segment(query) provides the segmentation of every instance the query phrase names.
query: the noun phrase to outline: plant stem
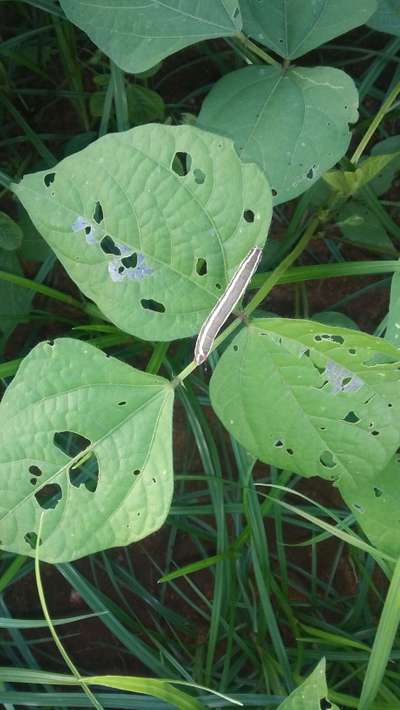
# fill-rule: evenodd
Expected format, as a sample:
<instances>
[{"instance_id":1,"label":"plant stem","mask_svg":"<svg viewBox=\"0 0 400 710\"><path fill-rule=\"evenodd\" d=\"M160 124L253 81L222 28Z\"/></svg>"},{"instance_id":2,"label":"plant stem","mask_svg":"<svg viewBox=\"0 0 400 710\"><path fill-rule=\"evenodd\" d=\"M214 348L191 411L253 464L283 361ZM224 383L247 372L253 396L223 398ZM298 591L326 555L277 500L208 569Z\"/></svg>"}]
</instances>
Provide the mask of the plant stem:
<instances>
[{"instance_id":1,"label":"plant stem","mask_svg":"<svg viewBox=\"0 0 400 710\"><path fill-rule=\"evenodd\" d=\"M351 162L355 167L360 159L366 147L385 116L392 107L397 98L400 93L400 83L398 83L390 93L384 102L374 118L351 158Z\"/></svg>"},{"instance_id":2,"label":"plant stem","mask_svg":"<svg viewBox=\"0 0 400 710\"><path fill-rule=\"evenodd\" d=\"M280 63L271 57L268 53L261 49L258 45L253 42L242 32L238 32L234 37L254 54L263 60L264 63L269 64L276 67L281 67Z\"/></svg>"}]
</instances>

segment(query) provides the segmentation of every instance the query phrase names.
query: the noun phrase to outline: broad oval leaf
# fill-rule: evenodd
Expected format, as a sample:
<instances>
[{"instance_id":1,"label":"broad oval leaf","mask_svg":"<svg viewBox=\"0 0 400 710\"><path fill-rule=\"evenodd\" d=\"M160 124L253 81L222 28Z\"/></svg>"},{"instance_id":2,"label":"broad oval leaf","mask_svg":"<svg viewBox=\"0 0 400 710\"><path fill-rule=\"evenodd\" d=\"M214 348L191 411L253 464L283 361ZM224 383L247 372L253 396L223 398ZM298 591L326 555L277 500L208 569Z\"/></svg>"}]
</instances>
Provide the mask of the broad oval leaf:
<instances>
[{"instance_id":1,"label":"broad oval leaf","mask_svg":"<svg viewBox=\"0 0 400 710\"><path fill-rule=\"evenodd\" d=\"M324 657L314 670L299 687L295 689L285 701L279 706L278 710L320 710L323 706L323 701L327 701L328 691L326 680L326 663ZM338 710L337 706L327 702L326 705L331 710Z\"/></svg>"},{"instance_id":2,"label":"broad oval leaf","mask_svg":"<svg viewBox=\"0 0 400 710\"><path fill-rule=\"evenodd\" d=\"M367 24L372 28L379 31L384 32L398 36L400 36L400 5L398 0L378 0L378 8L377 10L370 19Z\"/></svg>"},{"instance_id":3,"label":"broad oval leaf","mask_svg":"<svg viewBox=\"0 0 400 710\"><path fill-rule=\"evenodd\" d=\"M347 480L355 482L370 480L384 467L398 446L399 436L398 420L400 409L400 354L391 344L363 333L301 320L277 319L256 319L238 334L226 350L216 368L211 381L210 392L213 407L227 429L251 453L267 463L307 476L319 475L330 480Z\"/></svg>"},{"instance_id":4,"label":"broad oval leaf","mask_svg":"<svg viewBox=\"0 0 400 710\"><path fill-rule=\"evenodd\" d=\"M244 27L244 31L255 39L286 59L295 59L330 40L356 27L365 23L375 10L377 6L376 0L355 0L351 3L345 0L241 0Z\"/></svg>"},{"instance_id":5,"label":"broad oval leaf","mask_svg":"<svg viewBox=\"0 0 400 710\"><path fill-rule=\"evenodd\" d=\"M14 251L21 245L23 236L20 226L4 212L0 212L0 249L3 249L7 251Z\"/></svg>"},{"instance_id":6,"label":"broad oval leaf","mask_svg":"<svg viewBox=\"0 0 400 710\"><path fill-rule=\"evenodd\" d=\"M173 491L172 464L172 418L173 388L166 379L138 371L89 345L70 339L59 339L52 343L43 343L35 347L22 363L0 406L0 536L1 548L21 554L34 555L40 517L45 512L39 554L41 559L51 562L72 560L105 548L128 544L146 536L160 527L167 516Z\"/></svg>"},{"instance_id":7,"label":"broad oval leaf","mask_svg":"<svg viewBox=\"0 0 400 710\"><path fill-rule=\"evenodd\" d=\"M239 0L165 0L161 3L157 0L131 0L116 7L110 0L60 0L61 5L68 18L89 35L92 41L125 71L139 73L151 68L167 56L194 43L211 38L232 36L239 31L242 25Z\"/></svg>"},{"instance_id":8,"label":"broad oval leaf","mask_svg":"<svg viewBox=\"0 0 400 710\"><path fill-rule=\"evenodd\" d=\"M342 71L328 67L307 68L301 67L292 68L287 71L280 68L252 66L230 73L217 82L203 104L199 117L199 126L232 138L242 159L256 162L268 177L276 205L299 195L313 185L323 173L334 165L346 152L350 139L349 123L357 122L358 115L358 94L352 79Z\"/></svg>"},{"instance_id":9,"label":"broad oval leaf","mask_svg":"<svg viewBox=\"0 0 400 710\"><path fill-rule=\"evenodd\" d=\"M146 339L169 340L195 334L239 264L252 246L263 246L270 223L272 210L271 192L265 178L256 165L241 164L231 141L189 126L174 127L150 124L121 133L107 135L79 152L66 158L51 170L26 176L14 189L38 229L53 249L71 277L88 297L94 300L108 318L125 331Z\"/></svg>"}]
</instances>

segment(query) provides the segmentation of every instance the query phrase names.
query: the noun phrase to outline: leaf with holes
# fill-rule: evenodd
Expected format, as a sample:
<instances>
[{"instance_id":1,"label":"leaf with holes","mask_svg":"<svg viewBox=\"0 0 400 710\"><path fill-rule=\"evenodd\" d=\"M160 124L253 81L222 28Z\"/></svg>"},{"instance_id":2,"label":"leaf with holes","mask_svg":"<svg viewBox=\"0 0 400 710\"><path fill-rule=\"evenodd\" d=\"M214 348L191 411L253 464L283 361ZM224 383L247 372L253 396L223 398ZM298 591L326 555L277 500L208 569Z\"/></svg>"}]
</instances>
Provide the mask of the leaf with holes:
<instances>
[{"instance_id":1,"label":"leaf with holes","mask_svg":"<svg viewBox=\"0 0 400 710\"><path fill-rule=\"evenodd\" d=\"M284 58L292 60L301 56L313 49L340 35L365 23L371 16L377 6L376 0L357 0L351 4L346 0L287 0L241 0L241 6L245 32Z\"/></svg>"},{"instance_id":2,"label":"leaf with holes","mask_svg":"<svg viewBox=\"0 0 400 710\"><path fill-rule=\"evenodd\" d=\"M116 8L110 0L60 0L63 9L69 19L89 35L92 41L125 71L139 73L151 68L165 57L190 45L207 39L232 36L241 29L242 23L238 0L166 0L161 3L157 0L132 0Z\"/></svg>"},{"instance_id":3,"label":"leaf with holes","mask_svg":"<svg viewBox=\"0 0 400 710\"><path fill-rule=\"evenodd\" d=\"M193 335L197 332L240 262L253 246L263 246L271 219L271 192L265 178L256 166L241 163L230 141L190 126L175 127L150 124L122 133L107 135L81 151L63 160L51 171L27 175L14 189L33 221L81 290L99 306L108 318L123 330L146 339L169 340Z\"/></svg>"},{"instance_id":4,"label":"leaf with holes","mask_svg":"<svg viewBox=\"0 0 400 710\"><path fill-rule=\"evenodd\" d=\"M278 710L321 710L323 703L327 699L328 691L326 680L326 664L325 659L322 659L314 670L299 687L295 689L285 701L279 706ZM339 710L336 705L326 702L325 707L331 710Z\"/></svg>"},{"instance_id":5,"label":"leaf with holes","mask_svg":"<svg viewBox=\"0 0 400 710\"><path fill-rule=\"evenodd\" d=\"M382 340L354 330L325 326L310 321L273 318L254 320L237 335L225 351L212 376L210 391L213 407L228 431L250 452L266 463L307 476L319 475L330 480L342 479L357 482L371 480L386 464L398 446L399 435L398 424L400 409L400 356L396 348Z\"/></svg>"},{"instance_id":6,"label":"leaf with holes","mask_svg":"<svg viewBox=\"0 0 400 710\"><path fill-rule=\"evenodd\" d=\"M373 29L395 35L400 36L400 5L398 0L378 0L378 8L368 22L368 25Z\"/></svg>"},{"instance_id":7,"label":"leaf with holes","mask_svg":"<svg viewBox=\"0 0 400 710\"><path fill-rule=\"evenodd\" d=\"M58 339L53 344L43 343L35 347L23 362L14 380L7 390L0 407L0 536L2 549L33 556L41 514L45 511L39 552L41 559L51 562L72 560L106 548L127 544L145 537L160 527L168 514L173 489L172 466L172 419L173 387L164 378L142 373L88 345L71 339Z\"/></svg>"},{"instance_id":8,"label":"leaf with holes","mask_svg":"<svg viewBox=\"0 0 400 710\"><path fill-rule=\"evenodd\" d=\"M199 117L199 126L232 138L239 154L244 160L256 162L267 176L271 185L275 204L287 201L299 195L313 185L323 173L334 165L346 152L350 139L349 123L354 123L358 117L358 94L352 79L342 71L328 67L306 68L296 67L285 71L280 68L252 66L228 74L217 82L203 104Z\"/></svg>"}]
</instances>

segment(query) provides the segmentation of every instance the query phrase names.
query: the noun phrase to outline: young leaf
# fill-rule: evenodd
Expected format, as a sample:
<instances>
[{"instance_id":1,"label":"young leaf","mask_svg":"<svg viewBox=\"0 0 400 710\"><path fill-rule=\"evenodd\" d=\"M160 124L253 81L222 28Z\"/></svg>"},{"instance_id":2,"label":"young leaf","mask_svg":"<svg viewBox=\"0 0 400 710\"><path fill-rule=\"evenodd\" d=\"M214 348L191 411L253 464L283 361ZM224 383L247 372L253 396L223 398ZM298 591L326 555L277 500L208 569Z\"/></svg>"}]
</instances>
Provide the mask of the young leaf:
<instances>
[{"instance_id":1,"label":"young leaf","mask_svg":"<svg viewBox=\"0 0 400 710\"><path fill-rule=\"evenodd\" d=\"M156 0L131 0L117 7L108 0L60 0L61 5L68 18L89 35L92 41L126 72L139 73L151 68L161 60L171 54L190 45L209 38L232 36L242 28L241 14L238 0L188 0L170 0L161 3Z\"/></svg>"},{"instance_id":2,"label":"young leaf","mask_svg":"<svg viewBox=\"0 0 400 710\"><path fill-rule=\"evenodd\" d=\"M79 287L120 329L146 339L169 340L195 334L215 303L240 262L253 246L263 246L269 226L272 210L270 189L263 175L255 165L242 165L230 141L190 126L175 127L151 124L122 133L107 135L81 151L65 159L51 170L26 176L14 189L35 224Z\"/></svg>"},{"instance_id":3,"label":"young leaf","mask_svg":"<svg viewBox=\"0 0 400 710\"><path fill-rule=\"evenodd\" d=\"M286 59L295 59L334 38L366 22L377 7L376 0L367 0L353 2L349 4L348 0L279 0L241 0L244 27L244 31L249 34L255 39Z\"/></svg>"},{"instance_id":4,"label":"young leaf","mask_svg":"<svg viewBox=\"0 0 400 710\"><path fill-rule=\"evenodd\" d=\"M0 249L3 249L7 251L15 251L21 245L23 235L20 226L5 213L0 211Z\"/></svg>"},{"instance_id":5,"label":"young leaf","mask_svg":"<svg viewBox=\"0 0 400 710\"><path fill-rule=\"evenodd\" d=\"M385 336L386 339L398 348L400 347L400 273L395 273L392 277L389 308L387 326Z\"/></svg>"},{"instance_id":6,"label":"young leaf","mask_svg":"<svg viewBox=\"0 0 400 710\"><path fill-rule=\"evenodd\" d=\"M256 162L268 177L276 205L299 195L313 185L323 173L335 164L346 152L350 139L349 123L354 123L358 117L358 94L352 79L342 71L327 67L308 68L298 67L285 71L280 68L252 66L230 73L217 82L204 102L199 118L200 126L232 138L242 159Z\"/></svg>"},{"instance_id":7,"label":"young leaf","mask_svg":"<svg viewBox=\"0 0 400 710\"><path fill-rule=\"evenodd\" d=\"M256 319L238 334L221 357L211 380L210 394L213 407L227 429L246 449L263 461L305 476L319 475L330 480L342 479L357 482L370 480L386 465L399 443L398 420L400 409L400 354L392 345L380 339L349 329L325 326L307 320Z\"/></svg>"},{"instance_id":8,"label":"young leaf","mask_svg":"<svg viewBox=\"0 0 400 710\"><path fill-rule=\"evenodd\" d=\"M278 710L321 710L323 701L327 701L328 690L326 682L326 664L325 659L322 659L314 670L299 687L295 689L285 701L279 706ZM326 707L332 710L339 710L336 705L327 702Z\"/></svg>"},{"instance_id":9,"label":"young leaf","mask_svg":"<svg viewBox=\"0 0 400 710\"><path fill-rule=\"evenodd\" d=\"M400 6L398 0L378 0L378 8L367 23L373 29L395 35L400 36Z\"/></svg>"},{"instance_id":10,"label":"young leaf","mask_svg":"<svg viewBox=\"0 0 400 710\"><path fill-rule=\"evenodd\" d=\"M396 161L400 156L400 152L394 152L386 154L370 156L360 163L359 167L353 171L349 171L333 170L326 173L323 177L324 181L333 189L344 197L349 197L377 178L391 163Z\"/></svg>"},{"instance_id":11,"label":"young leaf","mask_svg":"<svg viewBox=\"0 0 400 710\"><path fill-rule=\"evenodd\" d=\"M52 343L43 343L35 347L22 363L16 377L6 391L0 407L0 534L1 548L21 554L34 555L40 516L45 511L39 558L51 562L72 560L105 548L126 544L144 537L160 527L168 514L173 489L172 470L172 414L173 390L169 382L160 377L143 373L115 359L110 358L93 346L70 339L59 339Z\"/></svg>"}]
</instances>

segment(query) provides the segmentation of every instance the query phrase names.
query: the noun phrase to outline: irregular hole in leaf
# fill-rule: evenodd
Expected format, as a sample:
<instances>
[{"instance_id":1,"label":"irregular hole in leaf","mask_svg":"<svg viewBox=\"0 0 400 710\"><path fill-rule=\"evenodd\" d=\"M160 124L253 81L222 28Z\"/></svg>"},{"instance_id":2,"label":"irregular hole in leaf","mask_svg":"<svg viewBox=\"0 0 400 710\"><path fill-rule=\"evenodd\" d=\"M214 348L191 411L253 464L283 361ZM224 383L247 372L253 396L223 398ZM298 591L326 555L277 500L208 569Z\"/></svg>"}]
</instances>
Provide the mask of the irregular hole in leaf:
<instances>
[{"instance_id":1,"label":"irregular hole in leaf","mask_svg":"<svg viewBox=\"0 0 400 710\"><path fill-rule=\"evenodd\" d=\"M140 469L135 469L133 472L133 474L135 477L139 475L140 475L141 472Z\"/></svg>"},{"instance_id":2,"label":"irregular hole in leaf","mask_svg":"<svg viewBox=\"0 0 400 710\"><path fill-rule=\"evenodd\" d=\"M308 171L306 175L307 178L309 179L313 179L315 176L317 172L316 167L318 167L314 164Z\"/></svg>"},{"instance_id":3,"label":"irregular hole in leaf","mask_svg":"<svg viewBox=\"0 0 400 710\"><path fill-rule=\"evenodd\" d=\"M103 252L107 254L111 254L119 256L121 253L120 249L118 247L115 243L113 239L109 235L105 235L101 241L100 242L100 246Z\"/></svg>"},{"instance_id":4,"label":"irregular hole in leaf","mask_svg":"<svg viewBox=\"0 0 400 710\"><path fill-rule=\"evenodd\" d=\"M127 402L125 401L121 401L117 403L119 405L117 406L122 406L127 404Z\"/></svg>"},{"instance_id":5,"label":"irregular hole in leaf","mask_svg":"<svg viewBox=\"0 0 400 710\"><path fill-rule=\"evenodd\" d=\"M253 210L249 209L245 209L243 215L245 221L249 223L253 223L255 219L255 214Z\"/></svg>"},{"instance_id":6,"label":"irregular hole in leaf","mask_svg":"<svg viewBox=\"0 0 400 710\"><path fill-rule=\"evenodd\" d=\"M233 349L236 353L239 349L238 345L234 345L233 348Z\"/></svg>"},{"instance_id":7,"label":"irregular hole in leaf","mask_svg":"<svg viewBox=\"0 0 400 710\"><path fill-rule=\"evenodd\" d=\"M28 532L24 535L24 539L29 545L33 550L37 547L37 543L38 537L36 533L32 531ZM42 539L40 539L39 542L39 546L42 545Z\"/></svg>"},{"instance_id":8,"label":"irregular hole in leaf","mask_svg":"<svg viewBox=\"0 0 400 710\"><path fill-rule=\"evenodd\" d=\"M276 197L278 195L278 191L276 189L272 188L271 192L273 197Z\"/></svg>"},{"instance_id":9,"label":"irregular hole in leaf","mask_svg":"<svg viewBox=\"0 0 400 710\"><path fill-rule=\"evenodd\" d=\"M274 447L278 448L282 448L284 446L284 442L283 441L279 439L280 440L275 441L274 443Z\"/></svg>"},{"instance_id":10,"label":"irregular hole in leaf","mask_svg":"<svg viewBox=\"0 0 400 710\"><path fill-rule=\"evenodd\" d=\"M134 252L134 253L128 256L121 259L121 262L125 268L136 268L138 261L137 253Z\"/></svg>"},{"instance_id":11,"label":"irregular hole in leaf","mask_svg":"<svg viewBox=\"0 0 400 710\"><path fill-rule=\"evenodd\" d=\"M45 510L52 509L56 508L62 497L62 490L60 485L56 483L50 483L52 484L47 484L35 493L35 497L37 501L41 508Z\"/></svg>"},{"instance_id":12,"label":"irregular hole in leaf","mask_svg":"<svg viewBox=\"0 0 400 710\"><path fill-rule=\"evenodd\" d=\"M377 498L381 497L383 494L383 490L377 487L375 487L373 488L374 496Z\"/></svg>"},{"instance_id":13,"label":"irregular hole in leaf","mask_svg":"<svg viewBox=\"0 0 400 710\"><path fill-rule=\"evenodd\" d=\"M98 201L97 200L93 213L93 220L98 224L100 224L103 220L104 215L103 214L103 210L100 202Z\"/></svg>"},{"instance_id":14,"label":"irregular hole in leaf","mask_svg":"<svg viewBox=\"0 0 400 710\"><path fill-rule=\"evenodd\" d=\"M332 704L325 698L320 700L320 710L329 710L332 708Z\"/></svg>"},{"instance_id":15,"label":"irregular hole in leaf","mask_svg":"<svg viewBox=\"0 0 400 710\"><path fill-rule=\"evenodd\" d=\"M236 7L233 13L233 19L236 19L238 17L239 13L240 12L239 7Z\"/></svg>"},{"instance_id":16,"label":"irregular hole in leaf","mask_svg":"<svg viewBox=\"0 0 400 710\"><path fill-rule=\"evenodd\" d=\"M42 471L39 467L35 465L31 465L30 467L29 465L29 473L33 476L38 477L42 475Z\"/></svg>"},{"instance_id":17,"label":"irregular hole in leaf","mask_svg":"<svg viewBox=\"0 0 400 710\"><path fill-rule=\"evenodd\" d=\"M353 507L359 512L362 513L364 512L364 508L361 505L357 503L353 503Z\"/></svg>"},{"instance_id":18,"label":"irregular hole in leaf","mask_svg":"<svg viewBox=\"0 0 400 710\"><path fill-rule=\"evenodd\" d=\"M215 285L218 290L221 290L222 287L220 283L216 283L216 285Z\"/></svg>"},{"instance_id":19,"label":"irregular hole in leaf","mask_svg":"<svg viewBox=\"0 0 400 710\"><path fill-rule=\"evenodd\" d=\"M60 432L56 432L53 439L55 446L65 454L73 458L87 449L91 444L90 440L85 437L84 436L72 431L64 431Z\"/></svg>"},{"instance_id":20,"label":"irregular hole in leaf","mask_svg":"<svg viewBox=\"0 0 400 710\"><path fill-rule=\"evenodd\" d=\"M205 182L206 176L204 172L201 169L197 168L193 170L193 174L194 176L196 184L202 184Z\"/></svg>"},{"instance_id":21,"label":"irregular hole in leaf","mask_svg":"<svg viewBox=\"0 0 400 710\"><path fill-rule=\"evenodd\" d=\"M291 455L295 454L294 453L293 449L289 448L286 449L287 454Z\"/></svg>"},{"instance_id":22,"label":"irregular hole in leaf","mask_svg":"<svg viewBox=\"0 0 400 710\"><path fill-rule=\"evenodd\" d=\"M360 418L356 415L354 411L349 411L343 419L345 421L351 423L356 423L360 421Z\"/></svg>"},{"instance_id":23,"label":"irregular hole in leaf","mask_svg":"<svg viewBox=\"0 0 400 710\"><path fill-rule=\"evenodd\" d=\"M157 480L154 476L152 479L152 483L155 484L157 483Z\"/></svg>"},{"instance_id":24,"label":"irregular hole in leaf","mask_svg":"<svg viewBox=\"0 0 400 710\"><path fill-rule=\"evenodd\" d=\"M55 180L55 172L51 172L46 174L43 179L44 179L44 183L46 187L50 187L50 186Z\"/></svg>"},{"instance_id":25,"label":"irregular hole in leaf","mask_svg":"<svg viewBox=\"0 0 400 710\"><path fill-rule=\"evenodd\" d=\"M206 275L207 273L207 262L205 258L199 257L196 262L196 273L200 276Z\"/></svg>"},{"instance_id":26,"label":"irregular hole in leaf","mask_svg":"<svg viewBox=\"0 0 400 710\"><path fill-rule=\"evenodd\" d=\"M88 491L93 493L97 488L99 476L99 470L97 457L94 451L90 451L89 456L84 456L82 460L78 461L69 468L69 478L71 485L78 488L83 484Z\"/></svg>"},{"instance_id":27,"label":"irregular hole in leaf","mask_svg":"<svg viewBox=\"0 0 400 710\"><path fill-rule=\"evenodd\" d=\"M166 309L164 305L164 304L161 303L152 299L141 299L140 303L144 309L153 311L155 312L164 313Z\"/></svg>"},{"instance_id":28,"label":"irregular hole in leaf","mask_svg":"<svg viewBox=\"0 0 400 710\"><path fill-rule=\"evenodd\" d=\"M192 159L190 154L186 152L181 152L179 151L175 153L172 161L171 168L177 175L181 177L187 175L190 171L192 163Z\"/></svg>"},{"instance_id":29,"label":"irregular hole in leaf","mask_svg":"<svg viewBox=\"0 0 400 710\"><path fill-rule=\"evenodd\" d=\"M379 431L375 430L371 432L371 435L373 436L377 436L381 433Z\"/></svg>"},{"instance_id":30,"label":"irregular hole in leaf","mask_svg":"<svg viewBox=\"0 0 400 710\"><path fill-rule=\"evenodd\" d=\"M336 466L336 462L333 455L331 451L327 450L326 450L321 453L320 458L320 462L324 467L329 468L333 468Z\"/></svg>"},{"instance_id":31,"label":"irregular hole in leaf","mask_svg":"<svg viewBox=\"0 0 400 710\"><path fill-rule=\"evenodd\" d=\"M354 392L359 390L363 386L364 382L356 375L342 366L330 360L327 364L325 374L328 378L332 393L335 394L339 392Z\"/></svg>"}]
</instances>

